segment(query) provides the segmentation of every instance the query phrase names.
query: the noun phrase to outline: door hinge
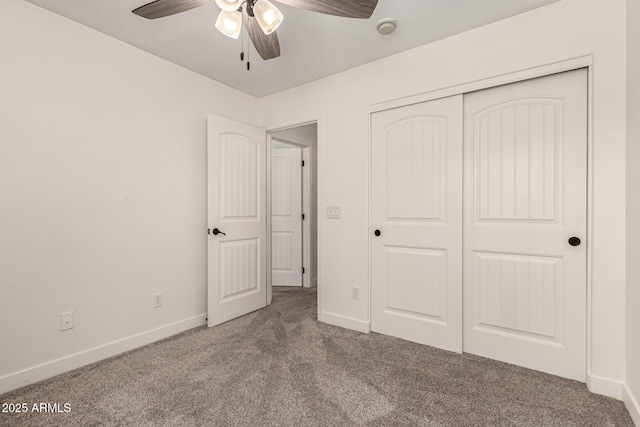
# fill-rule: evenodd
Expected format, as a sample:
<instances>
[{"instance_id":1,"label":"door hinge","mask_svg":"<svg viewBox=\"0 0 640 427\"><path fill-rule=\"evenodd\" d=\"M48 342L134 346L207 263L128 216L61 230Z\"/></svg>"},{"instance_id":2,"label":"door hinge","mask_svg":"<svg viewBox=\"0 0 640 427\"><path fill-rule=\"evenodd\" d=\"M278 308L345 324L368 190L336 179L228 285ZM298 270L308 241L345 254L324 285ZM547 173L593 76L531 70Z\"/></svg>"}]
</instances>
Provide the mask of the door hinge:
<instances>
[{"instance_id":1,"label":"door hinge","mask_svg":"<svg viewBox=\"0 0 640 427\"><path fill-rule=\"evenodd\" d=\"M305 274L305 269L306 268L302 267L302 274Z\"/></svg>"},{"instance_id":2,"label":"door hinge","mask_svg":"<svg viewBox=\"0 0 640 427\"><path fill-rule=\"evenodd\" d=\"M301 167L304 167L305 166L305 162L303 159L301 162Z\"/></svg>"},{"instance_id":3,"label":"door hinge","mask_svg":"<svg viewBox=\"0 0 640 427\"><path fill-rule=\"evenodd\" d=\"M305 215L303 212L301 215L301 219L304 220L305 220Z\"/></svg>"}]
</instances>

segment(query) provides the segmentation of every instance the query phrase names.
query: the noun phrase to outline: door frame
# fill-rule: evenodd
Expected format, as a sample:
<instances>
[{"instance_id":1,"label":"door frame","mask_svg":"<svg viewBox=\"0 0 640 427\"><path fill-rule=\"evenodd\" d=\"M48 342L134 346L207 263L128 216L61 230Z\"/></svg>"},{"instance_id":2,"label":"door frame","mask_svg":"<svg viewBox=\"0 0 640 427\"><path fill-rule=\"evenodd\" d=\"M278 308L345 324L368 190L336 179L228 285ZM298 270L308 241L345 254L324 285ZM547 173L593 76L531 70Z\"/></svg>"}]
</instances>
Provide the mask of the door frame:
<instances>
[{"instance_id":1,"label":"door frame","mask_svg":"<svg viewBox=\"0 0 640 427\"><path fill-rule=\"evenodd\" d=\"M316 253L317 265L316 271L317 281L317 305L318 319L320 320L321 283L320 276L320 263L321 229L319 202L320 163L318 154L320 143L320 122L317 118L307 121L266 130L267 138L266 151L267 166L266 170L267 176L266 184L267 188L267 205L266 209L267 217L267 300L267 305L272 303L272 256L271 249L272 219L271 210L272 184L271 180L272 176L271 163L273 139L298 147L302 148L302 158L306 165L302 172L303 178L302 190L303 206L303 213L308 215L311 211L312 188L311 183L313 171L311 147L304 146L299 143L282 138L273 137L274 133L316 123L316 173L317 179L316 186L317 190L315 195L316 201ZM311 228L310 221L303 221L302 227L303 251L303 266L309 267L311 259L311 241L310 236ZM307 288L312 286L310 274L303 275L303 287Z\"/></svg>"},{"instance_id":2,"label":"door frame","mask_svg":"<svg viewBox=\"0 0 640 427\"><path fill-rule=\"evenodd\" d=\"M368 216L367 220L368 240L368 271L367 269L369 298L368 311L368 324L370 329L372 314L371 294L372 290L371 268L372 264L372 194L371 184L372 140L372 117L374 113L442 98L524 81L560 73L582 69L587 69L587 205L586 294L586 384L591 391L598 379L593 377L591 368L593 348L592 338L593 318L592 308L593 292L592 284L593 246L592 240L594 211L593 164L593 70L594 59L592 54L580 57L524 69L476 81L456 85L441 89L393 100L370 104L367 110L367 138L368 142L367 185L368 190L367 194Z\"/></svg>"}]
</instances>

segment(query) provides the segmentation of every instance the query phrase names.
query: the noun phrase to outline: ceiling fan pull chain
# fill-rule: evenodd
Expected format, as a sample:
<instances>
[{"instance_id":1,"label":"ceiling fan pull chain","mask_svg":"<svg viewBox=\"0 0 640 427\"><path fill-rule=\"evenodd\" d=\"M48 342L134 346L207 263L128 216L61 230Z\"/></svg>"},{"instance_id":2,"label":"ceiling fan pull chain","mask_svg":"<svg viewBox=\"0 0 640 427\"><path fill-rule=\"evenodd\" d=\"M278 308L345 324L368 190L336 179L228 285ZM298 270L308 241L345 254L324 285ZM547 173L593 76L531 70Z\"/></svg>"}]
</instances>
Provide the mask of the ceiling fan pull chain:
<instances>
[{"instance_id":1,"label":"ceiling fan pull chain","mask_svg":"<svg viewBox=\"0 0 640 427\"><path fill-rule=\"evenodd\" d=\"M240 60L243 61L244 61L244 55L245 57L244 50L244 28L241 32L241 47Z\"/></svg>"},{"instance_id":2,"label":"ceiling fan pull chain","mask_svg":"<svg viewBox=\"0 0 640 427\"><path fill-rule=\"evenodd\" d=\"M248 42L247 45L247 71L250 71L250 53L251 47Z\"/></svg>"}]
</instances>

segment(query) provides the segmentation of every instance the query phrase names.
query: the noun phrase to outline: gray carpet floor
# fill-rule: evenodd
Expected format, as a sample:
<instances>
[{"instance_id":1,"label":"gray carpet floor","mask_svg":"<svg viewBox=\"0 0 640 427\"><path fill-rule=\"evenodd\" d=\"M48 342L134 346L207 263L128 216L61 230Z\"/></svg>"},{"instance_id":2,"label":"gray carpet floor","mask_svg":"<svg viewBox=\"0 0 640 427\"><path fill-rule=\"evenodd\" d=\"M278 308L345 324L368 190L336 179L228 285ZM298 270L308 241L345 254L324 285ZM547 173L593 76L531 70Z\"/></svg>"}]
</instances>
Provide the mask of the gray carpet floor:
<instances>
[{"instance_id":1,"label":"gray carpet floor","mask_svg":"<svg viewBox=\"0 0 640 427\"><path fill-rule=\"evenodd\" d=\"M47 402L70 403L70 413L48 413L0 414L0 426L129 426L358 426L634 426L622 402L589 393L585 384L466 354L459 355L373 333L363 334L316 322L316 294L315 290L275 288L272 306L214 328L200 327L133 351L0 396L0 402Z\"/></svg>"}]
</instances>

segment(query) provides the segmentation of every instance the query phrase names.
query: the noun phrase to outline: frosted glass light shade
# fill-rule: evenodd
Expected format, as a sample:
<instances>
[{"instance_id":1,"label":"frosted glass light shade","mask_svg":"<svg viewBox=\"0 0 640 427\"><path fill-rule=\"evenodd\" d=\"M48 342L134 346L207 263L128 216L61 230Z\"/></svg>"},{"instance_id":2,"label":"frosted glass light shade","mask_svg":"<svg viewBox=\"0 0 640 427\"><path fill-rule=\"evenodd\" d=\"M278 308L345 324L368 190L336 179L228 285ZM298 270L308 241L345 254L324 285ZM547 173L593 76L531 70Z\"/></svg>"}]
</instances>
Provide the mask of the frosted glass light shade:
<instances>
[{"instance_id":1,"label":"frosted glass light shade","mask_svg":"<svg viewBox=\"0 0 640 427\"><path fill-rule=\"evenodd\" d=\"M216 4L224 11L232 12L238 10L238 9L242 3L242 0L215 0Z\"/></svg>"},{"instance_id":2,"label":"frosted glass light shade","mask_svg":"<svg viewBox=\"0 0 640 427\"><path fill-rule=\"evenodd\" d=\"M267 0L258 0L253 7L253 11L256 19L263 32L268 35L275 31L283 21L283 15L272 3Z\"/></svg>"},{"instance_id":3,"label":"frosted glass light shade","mask_svg":"<svg viewBox=\"0 0 640 427\"><path fill-rule=\"evenodd\" d=\"M216 22L215 27L222 33L227 36L231 38L238 39L241 30L242 24L242 16L241 12L236 11L230 12L222 10L219 15Z\"/></svg>"}]
</instances>

